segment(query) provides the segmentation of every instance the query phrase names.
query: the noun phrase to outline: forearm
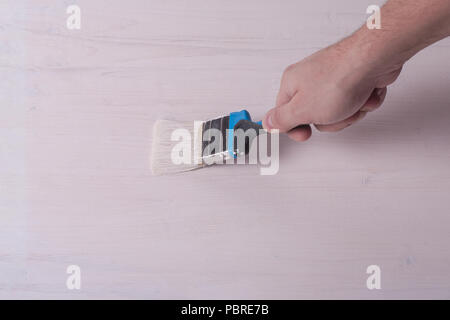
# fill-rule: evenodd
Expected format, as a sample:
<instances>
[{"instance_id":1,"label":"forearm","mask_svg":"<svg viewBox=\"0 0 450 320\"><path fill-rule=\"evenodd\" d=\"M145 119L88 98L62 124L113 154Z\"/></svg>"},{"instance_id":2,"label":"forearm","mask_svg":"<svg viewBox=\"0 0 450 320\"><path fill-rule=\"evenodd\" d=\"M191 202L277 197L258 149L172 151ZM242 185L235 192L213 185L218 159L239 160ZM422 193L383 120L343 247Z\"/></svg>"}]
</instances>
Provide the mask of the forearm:
<instances>
[{"instance_id":1,"label":"forearm","mask_svg":"<svg viewBox=\"0 0 450 320\"><path fill-rule=\"evenodd\" d=\"M358 46L359 52L362 57L363 62L367 64L389 64L391 68L401 67L404 63L422 49L450 35L450 0L389 0L381 9L381 29L374 29L370 30L364 25L347 40L343 41L352 41Z\"/></svg>"}]
</instances>

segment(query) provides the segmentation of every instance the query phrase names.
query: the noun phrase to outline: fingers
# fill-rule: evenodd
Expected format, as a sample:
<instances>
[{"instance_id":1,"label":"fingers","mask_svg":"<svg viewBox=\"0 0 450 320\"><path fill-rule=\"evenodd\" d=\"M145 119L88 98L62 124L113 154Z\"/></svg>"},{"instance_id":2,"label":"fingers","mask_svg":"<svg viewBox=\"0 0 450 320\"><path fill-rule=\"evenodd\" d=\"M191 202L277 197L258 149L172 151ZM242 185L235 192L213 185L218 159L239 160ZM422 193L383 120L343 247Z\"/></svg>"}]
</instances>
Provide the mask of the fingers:
<instances>
[{"instance_id":1,"label":"fingers","mask_svg":"<svg viewBox=\"0 0 450 320\"><path fill-rule=\"evenodd\" d=\"M364 118L367 112L371 112L380 107L384 100L386 96L387 92L387 88L386 87L382 88L375 88L366 102L361 108L360 110L350 117L337 123L325 125L314 125L318 130L322 132L336 132L342 130L360 120Z\"/></svg>"},{"instance_id":2,"label":"fingers","mask_svg":"<svg viewBox=\"0 0 450 320\"><path fill-rule=\"evenodd\" d=\"M292 96L288 94L286 90L283 87L283 83L280 88L279 92L276 99L276 107L278 107L287 103L291 100Z\"/></svg>"},{"instance_id":3,"label":"fingers","mask_svg":"<svg viewBox=\"0 0 450 320\"><path fill-rule=\"evenodd\" d=\"M281 88L277 97L277 106L269 111L266 115L263 121L263 126L270 131L272 129L278 129L282 132L287 133L290 138L296 141L304 141L310 138L312 132L311 128L308 124L313 123L313 118L302 100L301 96L297 93L293 97L289 96L284 88ZM348 118L338 122L324 125L316 124L317 130L324 132L337 132L364 118L367 112L373 111L382 105L387 93L387 87L375 88L360 110Z\"/></svg>"},{"instance_id":4,"label":"fingers","mask_svg":"<svg viewBox=\"0 0 450 320\"><path fill-rule=\"evenodd\" d=\"M296 141L301 142L305 141L310 138L312 134L312 130L309 125L305 124L306 125L301 125L294 128L287 132L287 134L292 140ZM276 107L279 107L283 105L288 103L292 98L285 87L286 82L282 80L279 92L277 96L276 103Z\"/></svg>"},{"instance_id":5,"label":"fingers","mask_svg":"<svg viewBox=\"0 0 450 320\"><path fill-rule=\"evenodd\" d=\"M387 92L387 88L385 87L383 88L375 88L366 102L362 107L360 110L362 111L369 112L373 111L379 107L380 107L384 100L386 96Z\"/></svg>"},{"instance_id":6,"label":"fingers","mask_svg":"<svg viewBox=\"0 0 450 320\"><path fill-rule=\"evenodd\" d=\"M300 142L305 141L311 137L312 133L311 127L308 125L302 125L290 130L287 134L292 140Z\"/></svg>"},{"instance_id":7,"label":"fingers","mask_svg":"<svg viewBox=\"0 0 450 320\"><path fill-rule=\"evenodd\" d=\"M300 99L300 95L296 94L290 101L277 107L270 110L266 115L263 121L263 126L270 131L272 129L278 129L282 132L287 132L292 129L296 127L300 124L306 124L310 123L309 118L308 110L301 107Z\"/></svg>"},{"instance_id":8,"label":"fingers","mask_svg":"<svg viewBox=\"0 0 450 320\"><path fill-rule=\"evenodd\" d=\"M339 122L333 124L323 125L315 125L316 129L322 132L336 132L344 129L354 123L364 118L367 112L363 111L359 111L355 113L355 114L348 118Z\"/></svg>"}]
</instances>

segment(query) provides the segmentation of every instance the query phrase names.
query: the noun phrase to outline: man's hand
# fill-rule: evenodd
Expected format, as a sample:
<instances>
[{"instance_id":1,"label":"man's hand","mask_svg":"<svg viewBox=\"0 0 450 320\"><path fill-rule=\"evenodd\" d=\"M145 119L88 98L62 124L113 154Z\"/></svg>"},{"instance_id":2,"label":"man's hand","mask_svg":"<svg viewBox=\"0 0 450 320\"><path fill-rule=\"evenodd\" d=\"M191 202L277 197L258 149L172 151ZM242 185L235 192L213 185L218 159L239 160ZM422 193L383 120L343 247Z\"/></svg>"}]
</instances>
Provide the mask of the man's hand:
<instances>
[{"instance_id":1,"label":"man's hand","mask_svg":"<svg viewBox=\"0 0 450 320\"><path fill-rule=\"evenodd\" d=\"M276 107L268 112L263 122L265 128L271 129L275 128L287 133L294 140L303 141L309 138L311 134L310 124L314 124L319 131L333 132L341 130L363 118L367 112L373 111L381 105L386 95L386 86L393 82L399 74L401 67L394 70L387 70L377 73L364 65L364 60L352 51L351 42L346 40L322 50L287 68L282 77L280 90L277 97Z\"/></svg>"},{"instance_id":2,"label":"man's hand","mask_svg":"<svg viewBox=\"0 0 450 320\"><path fill-rule=\"evenodd\" d=\"M369 30L363 27L352 35L333 45L318 52L287 68L282 77L280 90L277 97L276 106L267 113L263 121L263 126L267 129L278 129L297 141L307 140L311 135L311 123L320 131L333 132L341 130L361 119L369 112L378 108L384 100L387 91L386 87L395 81L400 74L403 64L416 53L428 45L448 35L450 23L443 18L450 17L449 0L419 0L413 3L401 0L391 0L382 8L382 30ZM413 25L409 26L403 17L407 15L409 9L418 16ZM424 8L418 10L417 6Z\"/></svg>"}]
</instances>

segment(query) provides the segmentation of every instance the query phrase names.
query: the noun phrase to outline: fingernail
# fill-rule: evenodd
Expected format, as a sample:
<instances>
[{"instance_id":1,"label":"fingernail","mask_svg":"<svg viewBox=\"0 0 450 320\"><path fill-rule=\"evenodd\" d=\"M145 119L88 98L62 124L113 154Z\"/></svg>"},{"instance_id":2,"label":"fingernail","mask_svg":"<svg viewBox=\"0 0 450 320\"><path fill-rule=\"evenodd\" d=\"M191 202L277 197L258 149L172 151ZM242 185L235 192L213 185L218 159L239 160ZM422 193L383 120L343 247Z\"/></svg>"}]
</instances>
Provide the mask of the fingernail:
<instances>
[{"instance_id":1,"label":"fingernail","mask_svg":"<svg viewBox=\"0 0 450 320\"><path fill-rule=\"evenodd\" d=\"M268 127L269 130L273 128L272 113L271 113L267 116L266 121L266 123Z\"/></svg>"},{"instance_id":2,"label":"fingernail","mask_svg":"<svg viewBox=\"0 0 450 320\"><path fill-rule=\"evenodd\" d=\"M379 97L381 97L383 93L384 89L382 88L377 88L375 92L375 94Z\"/></svg>"},{"instance_id":3,"label":"fingernail","mask_svg":"<svg viewBox=\"0 0 450 320\"><path fill-rule=\"evenodd\" d=\"M366 116L367 112L363 111L360 111L360 113L358 117L358 120L362 119Z\"/></svg>"}]
</instances>

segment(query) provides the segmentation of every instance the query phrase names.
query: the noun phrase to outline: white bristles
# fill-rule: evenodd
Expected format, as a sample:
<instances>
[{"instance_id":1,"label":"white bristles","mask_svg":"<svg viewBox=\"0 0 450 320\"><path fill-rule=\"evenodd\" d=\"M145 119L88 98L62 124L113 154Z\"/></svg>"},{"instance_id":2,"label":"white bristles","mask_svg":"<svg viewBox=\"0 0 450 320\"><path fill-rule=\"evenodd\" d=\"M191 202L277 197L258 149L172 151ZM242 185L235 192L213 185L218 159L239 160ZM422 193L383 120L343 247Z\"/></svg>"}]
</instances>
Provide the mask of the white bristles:
<instances>
[{"instance_id":1,"label":"white bristles","mask_svg":"<svg viewBox=\"0 0 450 320\"><path fill-rule=\"evenodd\" d=\"M168 174L193 170L203 166L201 159L202 145L201 147L202 125L195 125L194 121L181 121L159 120L154 125L153 130L151 158L151 169L153 174L156 175ZM175 164L172 158L172 153L176 145L178 149L190 150L190 163ZM190 139L181 139L177 141L172 141L172 134L178 129L183 129L190 133ZM177 132L183 133L183 130Z\"/></svg>"}]
</instances>

